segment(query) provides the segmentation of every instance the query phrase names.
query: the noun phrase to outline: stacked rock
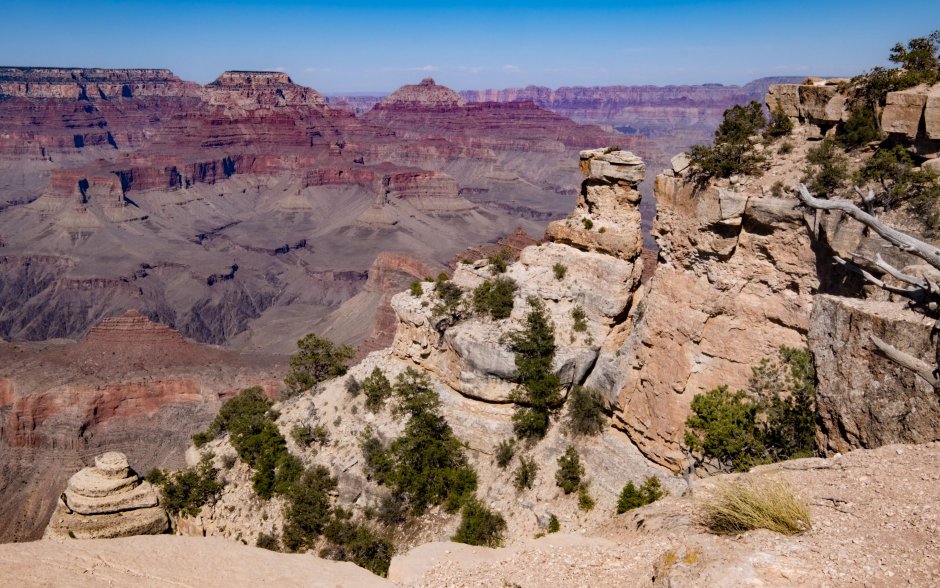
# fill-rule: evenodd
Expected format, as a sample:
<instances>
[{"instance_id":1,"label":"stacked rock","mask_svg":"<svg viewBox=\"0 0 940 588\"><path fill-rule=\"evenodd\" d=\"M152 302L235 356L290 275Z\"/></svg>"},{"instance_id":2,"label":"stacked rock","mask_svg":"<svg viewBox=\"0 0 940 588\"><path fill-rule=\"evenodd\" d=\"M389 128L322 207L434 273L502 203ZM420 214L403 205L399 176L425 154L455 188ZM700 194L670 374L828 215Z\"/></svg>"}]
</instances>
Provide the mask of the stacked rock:
<instances>
[{"instance_id":1,"label":"stacked rock","mask_svg":"<svg viewBox=\"0 0 940 588\"><path fill-rule=\"evenodd\" d=\"M129 466L125 455L118 452L108 452L95 458L95 465L81 470L71 477L65 490L60 497L55 510L44 534L45 538L66 539L105 538L164 533L168 527L167 513L159 504L158 495L150 483L142 480Z\"/></svg>"}]
</instances>

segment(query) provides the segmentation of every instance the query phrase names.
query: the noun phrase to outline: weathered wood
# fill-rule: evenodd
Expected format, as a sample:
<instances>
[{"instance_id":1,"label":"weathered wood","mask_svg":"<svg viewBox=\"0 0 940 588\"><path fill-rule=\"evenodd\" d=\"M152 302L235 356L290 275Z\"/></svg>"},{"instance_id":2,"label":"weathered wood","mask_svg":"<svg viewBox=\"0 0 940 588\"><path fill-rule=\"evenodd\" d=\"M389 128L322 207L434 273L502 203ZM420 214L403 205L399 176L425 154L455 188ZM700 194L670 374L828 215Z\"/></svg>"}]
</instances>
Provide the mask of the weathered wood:
<instances>
[{"instance_id":1,"label":"weathered wood","mask_svg":"<svg viewBox=\"0 0 940 588\"><path fill-rule=\"evenodd\" d=\"M879 352L888 359L906 369L913 372L927 382L936 389L940 387L940 379L937 378L936 371L927 363L905 352L901 351L872 334L871 340Z\"/></svg>"}]
</instances>

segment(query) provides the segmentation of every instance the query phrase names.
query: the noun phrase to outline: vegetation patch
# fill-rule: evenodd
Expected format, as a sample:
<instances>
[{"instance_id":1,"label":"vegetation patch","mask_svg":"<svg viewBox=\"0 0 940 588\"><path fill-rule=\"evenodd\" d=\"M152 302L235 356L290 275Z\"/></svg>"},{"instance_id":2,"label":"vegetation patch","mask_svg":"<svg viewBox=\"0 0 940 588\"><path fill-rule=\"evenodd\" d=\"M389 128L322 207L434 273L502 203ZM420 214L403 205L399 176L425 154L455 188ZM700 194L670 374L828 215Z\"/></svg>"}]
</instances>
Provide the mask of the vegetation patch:
<instances>
[{"instance_id":1,"label":"vegetation patch","mask_svg":"<svg viewBox=\"0 0 940 588\"><path fill-rule=\"evenodd\" d=\"M576 449L572 446L568 446L564 454L558 458L557 462L558 468L555 475L556 484L567 494L574 492L580 488L585 471L583 466L580 461L580 457Z\"/></svg>"},{"instance_id":2,"label":"vegetation patch","mask_svg":"<svg viewBox=\"0 0 940 588\"><path fill-rule=\"evenodd\" d=\"M297 342L298 351L290 359L290 371L285 382L291 395L297 394L314 387L321 382L345 374L347 370L346 363L354 356L354 349L347 345L336 345L330 340L319 337L315 333L310 333Z\"/></svg>"},{"instance_id":3,"label":"vegetation patch","mask_svg":"<svg viewBox=\"0 0 940 588\"><path fill-rule=\"evenodd\" d=\"M737 534L756 529L766 529L786 535L796 535L811 529L811 521L809 507L797 497L790 486L783 482L767 479L759 480L742 480L720 483L711 496L700 504L700 517L702 524L712 532L720 534Z\"/></svg>"},{"instance_id":4,"label":"vegetation patch","mask_svg":"<svg viewBox=\"0 0 940 588\"><path fill-rule=\"evenodd\" d=\"M213 503L219 496L224 486L218 479L218 470L213 467L211 456L204 456L198 465L175 472L169 473L154 468L145 479L160 488L163 499L163 505L170 514L195 516L204 505Z\"/></svg>"},{"instance_id":5,"label":"vegetation patch","mask_svg":"<svg viewBox=\"0 0 940 588\"><path fill-rule=\"evenodd\" d=\"M561 382L553 371L552 364L556 348L554 336L554 328L543 302L535 297L529 297L527 301L531 309L526 317L524 329L508 336L510 347L515 355L515 363L517 370L517 385L509 397L518 406L512 418L515 432L519 438L536 439L544 437L549 427L550 417L558 411L564 400L561 394Z\"/></svg>"},{"instance_id":6,"label":"vegetation patch","mask_svg":"<svg viewBox=\"0 0 940 588\"><path fill-rule=\"evenodd\" d=\"M379 367L375 367L367 378L364 379L361 385L361 389L365 397L365 406L371 412L375 413L381 411L387 399L391 397L393 393L392 385L384 373Z\"/></svg>"},{"instance_id":7,"label":"vegetation patch","mask_svg":"<svg viewBox=\"0 0 940 588\"><path fill-rule=\"evenodd\" d=\"M689 151L689 158L692 175L700 181L705 181L711 178L727 178L735 174L752 175L761 175L767 161L765 156L754 150L762 131L767 125L762 105L752 100L748 105L736 105L724 112L723 119L715 133L712 145L693 145Z\"/></svg>"},{"instance_id":8,"label":"vegetation patch","mask_svg":"<svg viewBox=\"0 0 940 588\"><path fill-rule=\"evenodd\" d=\"M532 488L534 484L539 467L533 458L528 458L524 456L519 456L519 465L514 475L513 483L515 488L519 491Z\"/></svg>"},{"instance_id":9,"label":"vegetation patch","mask_svg":"<svg viewBox=\"0 0 940 588\"><path fill-rule=\"evenodd\" d=\"M493 547L497 547L502 544L503 534L506 528L506 523L502 515L489 509L475 496L465 502L461 514L461 521L455 534L452 538L453 541L466 544Z\"/></svg>"},{"instance_id":10,"label":"vegetation patch","mask_svg":"<svg viewBox=\"0 0 940 588\"><path fill-rule=\"evenodd\" d=\"M592 388L576 385L571 389L567 403L566 427L573 435L590 436L600 434L603 430L606 423L606 417L604 413L604 401L600 392Z\"/></svg>"},{"instance_id":11,"label":"vegetation patch","mask_svg":"<svg viewBox=\"0 0 940 588\"><path fill-rule=\"evenodd\" d=\"M638 489L631 480L624 487L618 499L617 508L617 514L622 514L630 510L652 503L666 495L666 493L661 487L659 479L654 476L649 476Z\"/></svg>"},{"instance_id":12,"label":"vegetation patch","mask_svg":"<svg viewBox=\"0 0 940 588\"><path fill-rule=\"evenodd\" d=\"M559 281L563 280L566 276L567 268L566 266L560 263L555 263L552 268L555 279Z\"/></svg>"},{"instance_id":13,"label":"vegetation patch","mask_svg":"<svg viewBox=\"0 0 940 588\"><path fill-rule=\"evenodd\" d=\"M518 289L518 285L513 279L506 277L499 277L494 280L486 280L474 290L472 298L474 310L479 314L488 315L495 320L508 318L512 312L515 294Z\"/></svg>"}]
</instances>

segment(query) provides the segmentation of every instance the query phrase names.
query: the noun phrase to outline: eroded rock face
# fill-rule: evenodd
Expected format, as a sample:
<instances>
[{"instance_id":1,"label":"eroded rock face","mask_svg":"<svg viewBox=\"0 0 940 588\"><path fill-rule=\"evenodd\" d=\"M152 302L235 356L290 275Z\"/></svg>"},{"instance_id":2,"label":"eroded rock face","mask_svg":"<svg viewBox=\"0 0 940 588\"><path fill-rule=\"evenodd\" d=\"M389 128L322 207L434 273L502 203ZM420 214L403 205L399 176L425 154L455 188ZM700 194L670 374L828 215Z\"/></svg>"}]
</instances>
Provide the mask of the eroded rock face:
<instances>
[{"instance_id":1,"label":"eroded rock face","mask_svg":"<svg viewBox=\"0 0 940 588\"><path fill-rule=\"evenodd\" d=\"M775 354L780 345L803 347L813 293L818 286L815 256L800 212L794 210L796 201L761 196L758 187L715 185L697 192L693 184L674 174L657 176L655 183L658 211L653 233L659 245L661 261L649 283L638 290L627 320L606 338L587 384L604 392L614 409L615 425L623 429L648 457L662 464L680 464L682 457L680 445L693 396L725 383L734 389L746 386L753 365L763 358Z\"/></svg>"},{"instance_id":2,"label":"eroded rock face","mask_svg":"<svg viewBox=\"0 0 940 588\"><path fill-rule=\"evenodd\" d=\"M505 342L505 335L521 330L529 307L526 301L531 295L543 301L555 327L556 342L555 371L566 385L581 383L593 366L602 343L614 326L623 321L642 273L642 264L638 258L641 243L638 184L643 178L643 161L627 151L598 149L581 153L581 167L584 178L579 206L567 220L552 223L545 235L551 242L523 248L516 263L510 263L503 277L514 280L518 286L510 318L499 320L471 315L469 308L455 325L447 325L432 311L437 303L433 283L423 282L421 297L404 292L391 299L398 321L392 353L431 372L456 391L468 397L489 402L508 402L516 371L514 355ZM497 278L485 259L457 266L451 281L469 294L485 281ZM576 330L572 313L578 307L585 313L583 329ZM599 224L590 229L581 221L588 214ZM557 265L565 267L564 277L557 278L553 268Z\"/></svg>"},{"instance_id":3,"label":"eroded rock face","mask_svg":"<svg viewBox=\"0 0 940 588\"><path fill-rule=\"evenodd\" d=\"M464 101L457 92L445 86L437 85L432 78L425 78L418 84L403 86L382 100L379 105L384 108L404 108L434 109L449 110L464 105Z\"/></svg>"},{"instance_id":4,"label":"eroded rock face","mask_svg":"<svg viewBox=\"0 0 940 588\"><path fill-rule=\"evenodd\" d=\"M89 539L121 537L164 533L168 527L167 513L160 505L157 493L150 483L142 480L129 466L125 454L117 452L108 452L96 457L94 466L82 469L70 478L66 490L62 493L44 534L44 538L61 539Z\"/></svg>"},{"instance_id":5,"label":"eroded rock face","mask_svg":"<svg viewBox=\"0 0 940 588\"><path fill-rule=\"evenodd\" d=\"M817 447L828 453L843 452L858 448L871 448L894 443L923 443L940 439L940 405L933 387L912 373L876 353L870 337L875 336L916 357L933 357L936 345L931 339L931 321L895 303L821 295L816 298L808 340L815 359L818 383L816 395L818 415Z\"/></svg>"}]
</instances>

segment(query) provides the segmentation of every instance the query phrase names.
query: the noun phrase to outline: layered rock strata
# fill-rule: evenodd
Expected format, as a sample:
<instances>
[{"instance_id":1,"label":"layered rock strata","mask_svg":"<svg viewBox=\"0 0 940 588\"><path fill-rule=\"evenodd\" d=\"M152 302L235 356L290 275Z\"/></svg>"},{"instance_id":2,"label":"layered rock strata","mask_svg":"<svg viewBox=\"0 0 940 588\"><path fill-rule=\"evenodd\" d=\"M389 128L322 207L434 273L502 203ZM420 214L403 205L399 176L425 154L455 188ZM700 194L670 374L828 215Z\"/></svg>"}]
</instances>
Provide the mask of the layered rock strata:
<instances>
[{"instance_id":1,"label":"layered rock strata","mask_svg":"<svg viewBox=\"0 0 940 588\"><path fill-rule=\"evenodd\" d=\"M163 533L168 529L168 519L165 511L159 504L158 495L149 482L140 480L139 476L129 468L126 456L118 452L108 452L96 457L94 466L82 469L70 478L66 489L60 497L55 510L44 534L44 538L63 539L71 538L82 539L110 538Z\"/></svg>"}]
</instances>

